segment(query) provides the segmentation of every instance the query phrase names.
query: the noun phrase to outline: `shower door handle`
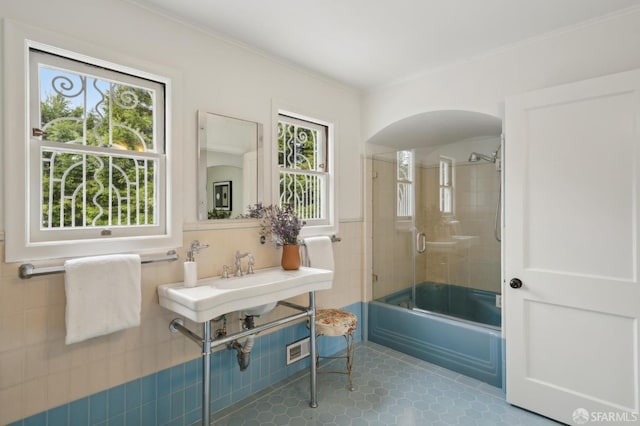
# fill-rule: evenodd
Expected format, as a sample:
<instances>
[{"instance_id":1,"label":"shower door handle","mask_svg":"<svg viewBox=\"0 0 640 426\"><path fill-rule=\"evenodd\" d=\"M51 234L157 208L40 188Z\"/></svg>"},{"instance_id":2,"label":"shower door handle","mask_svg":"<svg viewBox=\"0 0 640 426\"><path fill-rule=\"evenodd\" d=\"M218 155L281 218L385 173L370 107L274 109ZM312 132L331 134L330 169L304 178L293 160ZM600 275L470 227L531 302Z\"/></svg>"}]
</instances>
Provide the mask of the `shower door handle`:
<instances>
[{"instance_id":1,"label":"shower door handle","mask_svg":"<svg viewBox=\"0 0 640 426\"><path fill-rule=\"evenodd\" d=\"M427 240L426 233L422 232L419 232L416 236L416 249L417 253L421 254L425 252L427 247Z\"/></svg>"}]
</instances>

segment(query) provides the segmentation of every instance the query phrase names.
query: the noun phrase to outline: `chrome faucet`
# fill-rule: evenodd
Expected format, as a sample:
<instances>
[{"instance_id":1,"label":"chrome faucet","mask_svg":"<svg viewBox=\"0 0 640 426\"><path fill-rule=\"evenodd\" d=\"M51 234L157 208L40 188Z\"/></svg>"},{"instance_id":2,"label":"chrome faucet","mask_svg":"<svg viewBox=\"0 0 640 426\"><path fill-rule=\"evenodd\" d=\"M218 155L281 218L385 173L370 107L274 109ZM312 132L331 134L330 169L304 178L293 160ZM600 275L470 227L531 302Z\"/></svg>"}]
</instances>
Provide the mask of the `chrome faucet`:
<instances>
[{"instance_id":1,"label":"chrome faucet","mask_svg":"<svg viewBox=\"0 0 640 426\"><path fill-rule=\"evenodd\" d=\"M238 251L236 251L235 258L235 266L236 270L234 276L238 277L242 276L244 274L241 267L241 259L245 257L249 257L249 262L248 273L253 273L253 256L250 252L242 253L242 254Z\"/></svg>"}]
</instances>

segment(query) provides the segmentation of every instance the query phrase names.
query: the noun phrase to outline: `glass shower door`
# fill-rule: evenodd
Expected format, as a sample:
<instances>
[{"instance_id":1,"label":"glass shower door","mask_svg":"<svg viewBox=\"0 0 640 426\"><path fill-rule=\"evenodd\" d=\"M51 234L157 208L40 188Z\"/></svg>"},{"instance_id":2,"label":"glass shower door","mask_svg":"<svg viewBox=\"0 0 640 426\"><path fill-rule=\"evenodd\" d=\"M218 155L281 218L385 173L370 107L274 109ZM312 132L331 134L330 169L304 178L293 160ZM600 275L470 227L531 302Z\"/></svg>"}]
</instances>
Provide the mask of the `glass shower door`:
<instances>
[{"instance_id":1,"label":"glass shower door","mask_svg":"<svg viewBox=\"0 0 640 426\"><path fill-rule=\"evenodd\" d=\"M397 151L376 155L372 157L373 239L373 298L386 303L497 327L501 325L500 273L501 269L500 244L494 236L494 220L500 192L500 173L493 156L477 154L469 158L469 145L443 146ZM472 145L473 149L486 147Z\"/></svg>"},{"instance_id":2,"label":"glass shower door","mask_svg":"<svg viewBox=\"0 0 640 426\"><path fill-rule=\"evenodd\" d=\"M416 309L442 314L495 327L501 326L500 303L500 276L501 266L500 243L494 234L494 222L499 206L500 184L499 161L496 165L496 150L492 156L477 154L472 149L488 150L483 146L464 144L442 145L436 149L416 151L416 204L415 222L417 229L427 234L427 249L424 255L417 254L414 299Z\"/></svg>"},{"instance_id":3,"label":"glass shower door","mask_svg":"<svg viewBox=\"0 0 640 426\"><path fill-rule=\"evenodd\" d=\"M373 299L408 308L413 307L413 297L415 278L415 214L415 182L413 156L411 151L401 150L372 156L372 225Z\"/></svg>"}]
</instances>

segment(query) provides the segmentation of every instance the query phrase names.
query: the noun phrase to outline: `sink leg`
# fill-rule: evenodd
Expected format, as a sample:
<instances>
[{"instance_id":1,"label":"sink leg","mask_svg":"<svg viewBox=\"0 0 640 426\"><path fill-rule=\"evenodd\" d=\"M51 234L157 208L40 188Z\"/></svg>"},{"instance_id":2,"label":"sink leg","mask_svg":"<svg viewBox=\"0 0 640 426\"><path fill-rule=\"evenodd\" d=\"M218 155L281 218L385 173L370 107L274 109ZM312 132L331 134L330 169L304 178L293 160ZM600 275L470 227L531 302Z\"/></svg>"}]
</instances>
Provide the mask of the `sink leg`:
<instances>
[{"instance_id":1,"label":"sink leg","mask_svg":"<svg viewBox=\"0 0 640 426\"><path fill-rule=\"evenodd\" d=\"M310 340L310 407L315 408L318 406L317 401L317 374L316 351L317 350L316 343L316 337L315 315L316 311L315 300L315 292L309 292L309 308L310 314L309 318Z\"/></svg>"},{"instance_id":2,"label":"sink leg","mask_svg":"<svg viewBox=\"0 0 640 426\"><path fill-rule=\"evenodd\" d=\"M210 422L210 366L211 344L211 322L206 320L203 324L202 358L203 374L202 412L202 426L209 426Z\"/></svg>"}]
</instances>

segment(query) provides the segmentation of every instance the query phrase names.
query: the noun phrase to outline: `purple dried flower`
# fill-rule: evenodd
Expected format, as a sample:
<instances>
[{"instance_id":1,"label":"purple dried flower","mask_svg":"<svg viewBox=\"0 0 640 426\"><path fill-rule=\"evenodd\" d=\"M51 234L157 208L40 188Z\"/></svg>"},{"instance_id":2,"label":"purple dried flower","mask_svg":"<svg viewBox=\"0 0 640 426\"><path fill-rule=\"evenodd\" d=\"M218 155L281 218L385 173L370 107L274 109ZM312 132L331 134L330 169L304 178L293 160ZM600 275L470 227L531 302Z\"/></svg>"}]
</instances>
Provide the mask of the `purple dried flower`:
<instances>
[{"instance_id":1,"label":"purple dried flower","mask_svg":"<svg viewBox=\"0 0 640 426\"><path fill-rule=\"evenodd\" d=\"M301 228L305 224L297 217L293 205L287 204L282 206L274 205L264 206L256 204L254 208L250 208L250 213L251 217L261 217L261 236L269 237L277 244L285 245L294 244L298 244L298 238Z\"/></svg>"}]
</instances>

